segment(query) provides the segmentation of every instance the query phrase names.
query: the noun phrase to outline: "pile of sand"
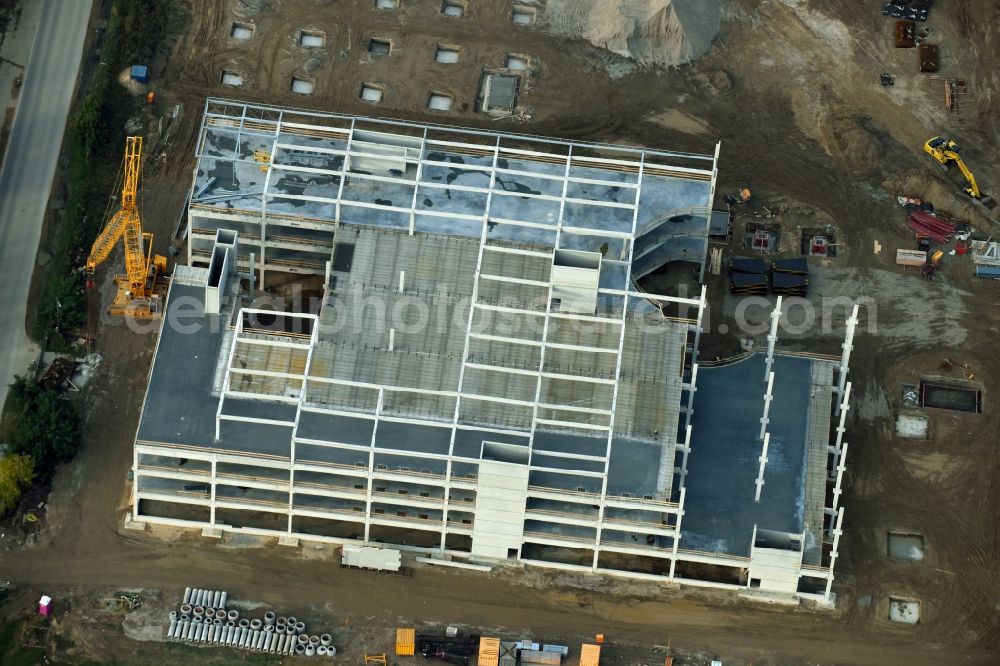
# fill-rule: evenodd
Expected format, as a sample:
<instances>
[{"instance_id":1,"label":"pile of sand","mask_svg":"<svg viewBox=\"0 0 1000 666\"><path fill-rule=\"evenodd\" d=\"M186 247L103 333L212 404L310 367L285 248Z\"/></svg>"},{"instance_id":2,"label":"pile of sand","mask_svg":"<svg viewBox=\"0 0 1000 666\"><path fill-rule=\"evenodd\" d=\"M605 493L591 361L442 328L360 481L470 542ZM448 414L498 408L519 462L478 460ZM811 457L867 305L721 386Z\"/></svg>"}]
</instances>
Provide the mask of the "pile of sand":
<instances>
[{"instance_id":1,"label":"pile of sand","mask_svg":"<svg viewBox=\"0 0 1000 666\"><path fill-rule=\"evenodd\" d=\"M542 22L550 32L566 36L584 38L596 46L633 59L644 65L672 66L689 62L707 51L719 30L721 0L548 0Z\"/></svg>"}]
</instances>

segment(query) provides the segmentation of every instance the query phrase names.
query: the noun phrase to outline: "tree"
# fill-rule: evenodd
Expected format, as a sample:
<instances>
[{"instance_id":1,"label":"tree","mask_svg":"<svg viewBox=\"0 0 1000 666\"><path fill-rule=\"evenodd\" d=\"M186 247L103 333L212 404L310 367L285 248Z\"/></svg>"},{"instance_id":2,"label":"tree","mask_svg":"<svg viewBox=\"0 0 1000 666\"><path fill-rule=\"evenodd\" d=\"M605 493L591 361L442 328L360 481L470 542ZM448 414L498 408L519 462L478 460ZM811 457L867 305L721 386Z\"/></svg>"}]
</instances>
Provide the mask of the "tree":
<instances>
[{"instance_id":1,"label":"tree","mask_svg":"<svg viewBox=\"0 0 1000 666\"><path fill-rule=\"evenodd\" d=\"M24 491L31 483L34 478L34 460L29 456L25 455L9 454L0 459L0 516L17 506Z\"/></svg>"},{"instance_id":2,"label":"tree","mask_svg":"<svg viewBox=\"0 0 1000 666\"><path fill-rule=\"evenodd\" d=\"M12 452L28 455L34 459L37 473L44 478L49 477L57 464L69 460L78 448L80 440L80 419L72 403L61 399L55 391L43 388L33 381L23 377L16 377L9 390L10 421L5 424Z\"/></svg>"}]
</instances>

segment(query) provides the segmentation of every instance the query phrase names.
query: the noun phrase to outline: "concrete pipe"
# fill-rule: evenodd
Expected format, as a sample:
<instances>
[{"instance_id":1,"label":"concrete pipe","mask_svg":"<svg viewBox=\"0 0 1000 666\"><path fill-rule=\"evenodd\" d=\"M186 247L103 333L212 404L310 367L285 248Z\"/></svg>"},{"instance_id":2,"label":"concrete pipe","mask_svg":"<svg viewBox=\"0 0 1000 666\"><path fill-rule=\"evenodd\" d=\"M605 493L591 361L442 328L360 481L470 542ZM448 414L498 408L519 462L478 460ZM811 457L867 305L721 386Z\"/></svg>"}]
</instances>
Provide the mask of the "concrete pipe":
<instances>
[{"instance_id":1,"label":"concrete pipe","mask_svg":"<svg viewBox=\"0 0 1000 666\"><path fill-rule=\"evenodd\" d=\"M212 621L214 625L218 626L223 624L223 620L221 620L221 619L217 617Z\"/></svg>"},{"instance_id":2,"label":"concrete pipe","mask_svg":"<svg viewBox=\"0 0 1000 666\"><path fill-rule=\"evenodd\" d=\"M238 620L238 626L242 628L249 628L250 626L250 620L245 618Z\"/></svg>"},{"instance_id":3,"label":"concrete pipe","mask_svg":"<svg viewBox=\"0 0 1000 666\"><path fill-rule=\"evenodd\" d=\"M190 620L190 616L186 614L182 614L178 616L178 619L182 621L186 621Z\"/></svg>"},{"instance_id":4,"label":"concrete pipe","mask_svg":"<svg viewBox=\"0 0 1000 666\"><path fill-rule=\"evenodd\" d=\"M227 620L225 624L230 627L234 627L236 626L236 622L231 620Z\"/></svg>"},{"instance_id":5,"label":"concrete pipe","mask_svg":"<svg viewBox=\"0 0 1000 666\"><path fill-rule=\"evenodd\" d=\"M254 650L259 651L263 650L264 643L266 639L267 635L264 631L260 630L256 630L255 634L255 638L253 648Z\"/></svg>"},{"instance_id":6,"label":"concrete pipe","mask_svg":"<svg viewBox=\"0 0 1000 666\"><path fill-rule=\"evenodd\" d=\"M216 625L208 622L207 626L208 630L206 636L206 642L210 643L214 643L215 634L216 630Z\"/></svg>"},{"instance_id":7,"label":"concrete pipe","mask_svg":"<svg viewBox=\"0 0 1000 666\"><path fill-rule=\"evenodd\" d=\"M189 604L182 604L180 607L180 613L190 615L192 611L192 606Z\"/></svg>"},{"instance_id":8,"label":"concrete pipe","mask_svg":"<svg viewBox=\"0 0 1000 666\"><path fill-rule=\"evenodd\" d=\"M326 646L321 645L316 648L316 655L319 656L326 656L327 654L327 650Z\"/></svg>"},{"instance_id":9,"label":"concrete pipe","mask_svg":"<svg viewBox=\"0 0 1000 666\"><path fill-rule=\"evenodd\" d=\"M275 626L272 624L268 624L264 625L263 630L268 633L273 634L275 633Z\"/></svg>"},{"instance_id":10,"label":"concrete pipe","mask_svg":"<svg viewBox=\"0 0 1000 666\"><path fill-rule=\"evenodd\" d=\"M274 624L276 618L275 613L271 611L267 611L264 615L264 624Z\"/></svg>"},{"instance_id":11,"label":"concrete pipe","mask_svg":"<svg viewBox=\"0 0 1000 666\"><path fill-rule=\"evenodd\" d=\"M200 624L204 622L202 617L197 617L197 616L192 619L192 623L196 624Z\"/></svg>"},{"instance_id":12,"label":"concrete pipe","mask_svg":"<svg viewBox=\"0 0 1000 666\"><path fill-rule=\"evenodd\" d=\"M306 627L306 626L304 622L297 622L295 625L295 633L298 634L304 634Z\"/></svg>"},{"instance_id":13,"label":"concrete pipe","mask_svg":"<svg viewBox=\"0 0 1000 666\"><path fill-rule=\"evenodd\" d=\"M309 635L309 643L313 645L314 647L319 645L321 641L319 636L315 635L311 635L310 637Z\"/></svg>"},{"instance_id":14,"label":"concrete pipe","mask_svg":"<svg viewBox=\"0 0 1000 666\"><path fill-rule=\"evenodd\" d=\"M221 591L214 591L212 600L211 604L214 608L218 608L220 604L221 598Z\"/></svg>"},{"instance_id":15,"label":"concrete pipe","mask_svg":"<svg viewBox=\"0 0 1000 666\"><path fill-rule=\"evenodd\" d=\"M294 649L297 644L293 635L286 634L286 643L285 654L289 655L294 654Z\"/></svg>"},{"instance_id":16,"label":"concrete pipe","mask_svg":"<svg viewBox=\"0 0 1000 666\"><path fill-rule=\"evenodd\" d=\"M219 604L217 604L217 607L225 609L227 602L227 591L221 591Z\"/></svg>"},{"instance_id":17,"label":"concrete pipe","mask_svg":"<svg viewBox=\"0 0 1000 666\"><path fill-rule=\"evenodd\" d=\"M210 625L202 622L199 626L197 634L197 641L202 643L206 642L208 630Z\"/></svg>"},{"instance_id":18,"label":"concrete pipe","mask_svg":"<svg viewBox=\"0 0 1000 666\"><path fill-rule=\"evenodd\" d=\"M337 652L336 648L332 645L327 647L327 656L331 658L336 656Z\"/></svg>"},{"instance_id":19,"label":"concrete pipe","mask_svg":"<svg viewBox=\"0 0 1000 666\"><path fill-rule=\"evenodd\" d=\"M168 638L173 638L178 622L175 618L170 618L170 625L167 634Z\"/></svg>"},{"instance_id":20,"label":"concrete pipe","mask_svg":"<svg viewBox=\"0 0 1000 666\"><path fill-rule=\"evenodd\" d=\"M203 629L201 638L201 642L205 643L209 642L209 633L214 630L214 626L210 623L203 623Z\"/></svg>"},{"instance_id":21,"label":"concrete pipe","mask_svg":"<svg viewBox=\"0 0 1000 666\"><path fill-rule=\"evenodd\" d=\"M257 648L257 643L261 634L260 630L249 629L249 636L248 645L249 649L254 650Z\"/></svg>"},{"instance_id":22,"label":"concrete pipe","mask_svg":"<svg viewBox=\"0 0 1000 666\"><path fill-rule=\"evenodd\" d=\"M239 612L235 610L229 610L227 614L228 620L235 622L235 621L239 619Z\"/></svg>"},{"instance_id":23,"label":"concrete pipe","mask_svg":"<svg viewBox=\"0 0 1000 666\"><path fill-rule=\"evenodd\" d=\"M220 609L216 610L215 614L215 618L223 620L227 619L227 613L225 610L220 608Z\"/></svg>"},{"instance_id":24,"label":"concrete pipe","mask_svg":"<svg viewBox=\"0 0 1000 666\"><path fill-rule=\"evenodd\" d=\"M240 647L245 647L248 641L250 636L250 632L249 628L245 627L239 627L239 638L236 644Z\"/></svg>"},{"instance_id":25,"label":"concrete pipe","mask_svg":"<svg viewBox=\"0 0 1000 666\"><path fill-rule=\"evenodd\" d=\"M282 616L280 616L276 618L275 623L277 625L286 625L287 623L287 618Z\"/></svg>"},{"instance_id":26,"label":"concrete pipe","mask_svg":"<svg viewBox=\"0 0 1000 666\"><path fill-rule=\"evenodd\" d=\"M289 637L283 634L277 637L279 639L277 651L278 652L283 654L287 652L289 644Z\"/></svg>"},{"instance_id":27,"label":"concrete pipe","mask_svg":"<svg viewBox=\"0 0 1000 666\"><path fill-rule=\"evenodd\" d=\"M250 620L250 624L249 625L251 629L260 630L263 625L261 619L255 618Z\"/></svg>"},{"instance_id":28,"label":"concrete pipe","mask_svg":"<svg viewBox=\"0 0 1000 666\"><path fill-rule=\"evenodd\" d=\"M282 653L284 649L285 640L286 638L284 634L275 634L272 643L275 652Z\"/></svg>"},{"instance_id":29,"label":"concrete pipe","mask_svg":"<svg viewBox=\"0 0 1000 666\"><path fill-rule=\"evenodd\" d=\"M192 594L192 598L190 602L193 605L200 605L201 603L202 590L195 588Z\"/></svg>"},{"instance_id":30,"label":"concrete pipe","mask_svg":"<svg viewBox=\"0 0 1000 666\"><path fill-rule=\"evenodd\" d=\"M233 628L233 633L230 645L234 646L238 646L241 639L241 635L244 630L238 626Z\"/></svg>"},{"instance_id":31,"label":"concrete pipe","mask_svg":"<svg viewBox=\"0 0 1000 666\"><path fill-rule=\"evenodd\" d=\"M297 643L306 644L308 643L309 639L309 637L303 634L298 634L295 639Z\"/></svg>"},{"instance_id":32,"label":"concrete pipe","mask_svg":"<svg viewBox=\"0 0 1000 666\"><path fill-rule=\"evenodd\" d=\"M293 626L296 624L297 620L295 617L291 616L286 618L286 624L289 625Z\"/></svg>"},{"instance_id":33,"label":"concrete pipe","mask_svg":"<svg viewBox=\"0 0 1000 666\"><path fill-rule=\"evenodd\" d=\"M298 655L301 655L305 653L306 648L305 644L296 644L294 649L294 653Z\"/></svg>"},{"instance_id":34,"label":"concrete pipe","mask_svg":"<svg viewBox=\"0 0 1000 666\"><path fill-rule=\"evenodd\" d=\"M175 632L175 639L182 639L184 636L188 622L187 620L181 620Z\"/></svg>"},{"instance_id":35,"label":"concrete pipe","mask_svg":"<svg viewBox=\"0 0 1000 666\"><path fill-rule=\"evenodd\" d=\"M192 613L196 618L202 618L205 614L205 608L201 606L194 606Z\"/></svg>"},{"instance_id":36,"label":"concrete pipe","mask_svg":"<svg viewBox=\"0 0 1000 666\"><path fill-rule=\"evenodd\" d=\"M169 614L169 619L174 620L178 619L179 615L180 614L176 611L170 611Z\"/></svg>"},{"instance_id":37,"label":"concrete pipe","mask_svg":"<svg viewBox=\"0 0 1000 666\"><path fill-rule=\"evenodd\" d=\"M234 626L226 626L226 632L224 638L224 644L228 646L232 645L235 639L235 635L238 629Z\"/></svg>"},{"instance_id":38,"label":"concrete pipe","mask_svg":"<svg viewBox=\"0 0 1000 666\"><path fill-rule=\"evenodd\" d=\"M186 604L190 603L190 599L192 592L192 587L186 587L185 590L182 603Z\"/></svg>"},{"instance_id":39,"label":"concrete pipe","mask_svg":"<svg viewBox=\"0 0 1000 666\"><path fill-rule=\"evenodd\" d=\"M316 648L314 646L310 645L306 645L304 649L304 654L307 656L314 656L316 652Z\"/></svg>"},{"instance_id":40,"label":"concrete pipe","mask_svg":"<svg viewBox=\"0 0 1000 666\"><path fill-rule=\"evenodd\" d=\"M214 618L216 609L213 607L206 607L205 610L204 615L206 619L209 619Z\"/></svg>"},{"instance_id":41,"label":"concrete pipe","mask_svg":"<svg viewBox=\"0 0 1000 666\"><path fill-rule=\"evenodd\" d=\"M320 643L324 646L328 646L332 644L332 636L327 633L320 636Z\"/></svg>"},{"instance_id":42,"label":"concrete pipe","mask_svg":"<svg viewBox=\"0 0 1000 666\"><path fill-rule=\"evenodd\" d=\"M273 633L270 633L262 631L261 634L261 640L259 650L263 652L269 651L271 641L273 637Z\"/></svg>"},{"instance_id":43,"label":"concrete pipe","mask_svg":"<svg viewBox=\"0 0 1000 666\"><path fill-rule=\"evenodd\" d=\"M286 631L286 627L283 625L275 625L274 629L274 633L277 635L285 635Z\"/></svg>"},{"instance_id":44,"label":"concrete pipe","mask_svg":"<svg viewBox=\"0 0 1000 666\"><path fill-rule=\"evenodd\" d=\"M208 605L211 601L212 592L208 590L202 590L201 598L199 602L201 606Z\"/></svg>"},{"instance_id":45,"label":"concrete pipe","mask_svg":"<svg viewBox=\"0 0 1000 666\"><path fill-rule=\"evenodd\" d=\"M182 632L182 638L185 640L189 640L194 627L194 623L190 621L186 621L184 625Z\"/></svg>"}]
</instances>

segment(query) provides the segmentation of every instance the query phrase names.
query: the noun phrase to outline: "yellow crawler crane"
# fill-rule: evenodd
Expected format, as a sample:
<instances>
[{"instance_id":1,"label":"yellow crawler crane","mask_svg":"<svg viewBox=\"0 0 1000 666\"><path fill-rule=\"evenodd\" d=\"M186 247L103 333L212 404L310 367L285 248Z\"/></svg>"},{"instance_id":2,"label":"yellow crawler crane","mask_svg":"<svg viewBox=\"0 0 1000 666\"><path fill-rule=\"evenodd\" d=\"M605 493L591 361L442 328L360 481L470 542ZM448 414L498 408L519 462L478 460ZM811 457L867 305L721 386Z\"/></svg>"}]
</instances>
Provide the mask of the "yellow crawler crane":
<instances>
[{"instance_id":1,"label":"yellow crawler crane","mask_svg":"<svg viewBox=\"0 0 1000 666\"><path fill-rule=\"evenodd\" d=\"M152 245L153 235L142 231L142 221L137 199L143 140L140 136L127 136L123 165L123 182L120 208L108 218L93 245L86 263L86 270L91 276L98 265L105 261L112 252L120 239L124 238L126 275L116 275L117 294L108 310L110 314L127 316L139 319L151 319L159 315L160 295L156 293L157 278L166 272L166 257L153 254Z\"/></svg>"}]
</instances>

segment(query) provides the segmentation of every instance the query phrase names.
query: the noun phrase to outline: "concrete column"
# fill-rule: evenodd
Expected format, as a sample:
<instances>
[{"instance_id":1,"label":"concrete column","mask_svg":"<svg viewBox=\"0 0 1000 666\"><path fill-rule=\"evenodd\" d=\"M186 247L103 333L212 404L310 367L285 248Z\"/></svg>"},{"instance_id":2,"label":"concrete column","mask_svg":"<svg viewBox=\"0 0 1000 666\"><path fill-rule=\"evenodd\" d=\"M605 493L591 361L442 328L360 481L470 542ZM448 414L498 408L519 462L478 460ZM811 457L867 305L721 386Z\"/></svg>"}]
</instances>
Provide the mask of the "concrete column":
<instances>
[{"instance_id":1,"label":"concrete column","mask_svg":"<svg viewBox=\"0 0 1000 666\"><path fill-rule=\"evenodd\" d=\"M761 427L758 439L764 440L767 427L769 420L769 410L772 399L772 393L774 373L770 372L767 379L767 389L764 398L764 409L762 418L760 419Z\"/></svg>"},{"instance_id":2,"label":"concrete column","mask_svg":"<svg viewBox=\"0 0 1000 666\"><path fill-rule=\"evenodd\" d=\"M761 495L762 488L764 484L764 473L766 465L770 433L765 433L763 439L762 453L759 458L759 470L757 479L755 482L756 487L755 496L755 503L759 503Z\"/></svg>"},{"instance_id":3,"label":"concrete column","mask_svg":"<svg viewBox=\"0 0 1000 666\"><path fill-rule=\"evenodd\" d=\"M842 355L840 365L838 371L838 383L837 392L838 396L843 396L845 390L849 368L850 355L853 348L853 342L856 326L858 322L859 305L855 304L851 314L846 323L847 328L844 342L842 345ZM841 405L838 401L836 414L840 415Z\"/></svg>"},{"instance_id":4,"label":"concrete column","mask_svg":"<svg viewBox=\"0 0 1000 666\"><path fill-rule=\"evenodd\" d=\"M686 489L682 486L680 492L679 504L676 516L676 533L673 541L673 545L669 577L672 582L675 578L675 568L681 534L682 519L684 514L684 509L686 494Z\"/></svg>"},{"instance_id":5,"label":"concrete column","mask_svg":"<svg viewBox=\"0 0 1000 666\"><path fill-rule=\"evenodd\" d=\"M209 523L211 528L214 529L216 524L216 499L217 477L217 459L214 455L211 462L210 506L210 518Z\"/></svg>"},{"instance_id":6,"label":"concrete column","mask_svg":"<svg viewBox=\"0 0 1000 666\"><path fill-rule=\"evenodd\" d=\"M766 366L763 381L767 382L771 373L774 352L777 338L778 326L780 321L782 302L782 296L779 294L774 308L771 314L771 327L767 338L768 344L765 364Z\"/></svg>"},{"instance_id":7,"label":"concrete column","mask_svg":"<svg viewBox=\"0 0 1000 666\"><path fill-rule=\"evenodd\" d=\"M842 534L842 525L844 513L843 507L838 512L835 529L833 531L833 540L831 552L830 568L824 598L829 603L831 596L832 586L834 578L834 572L835 562L838 556L839 539Z\"/></svg>"},{"instance_id":8,"label":"concrete column","mask_svg":"<svg viewBox=\"0 0 1000 666\"><path fill-rule=\"evenodd\" d=\"M845 387L842 400L838 404L838 412L840 416L838 425L836 429L837 434L834 447L834 453L833 464L829 474L832 476L839 465L843 442L843 436L846 430L845 423L848 410L852 384L848 382Z\"/></svg>"}]
</instances>

